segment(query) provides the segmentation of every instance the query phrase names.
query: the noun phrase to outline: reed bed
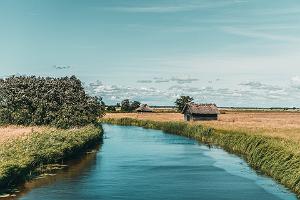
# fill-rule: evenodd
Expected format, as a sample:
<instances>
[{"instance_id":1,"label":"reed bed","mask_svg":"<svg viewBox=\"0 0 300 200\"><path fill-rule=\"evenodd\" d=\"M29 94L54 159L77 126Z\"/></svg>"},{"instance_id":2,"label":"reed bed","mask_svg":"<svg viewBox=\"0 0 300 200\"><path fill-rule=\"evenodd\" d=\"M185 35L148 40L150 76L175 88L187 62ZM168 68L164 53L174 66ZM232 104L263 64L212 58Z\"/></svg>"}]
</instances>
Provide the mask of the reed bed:
<instances>
[{"instance_id":1,"label":"reed bed","mask_svg":"<svg viewBox=\"0 0 300 200\"><path fill-rule=\"evenodd\" d=\"M218 130L206 127L199 124L191 124L184 122L163 122L147 120L141 120L129 118L106 118L101 120L102 123L105 123L128 126L137 126L165 131L166 132L193 138L203 143L205 143L219 146L228 151L234 153L241 155L253 168L262 172L272 177L280 183L284 185L299 195L300 193L300 156L298 144L290 140L276 138L263 135L249 134L238 131Z\"/></svg>"},{"instance_id":2,"label":"reed bed","mask_svg":"<svg viewBox=\"0 0 300 200\"><path fill-rule=\"evenodd\" d=\"M96 145L100 140L103 132L101 126L97 127L89 125L81 128L64 130L60 129L53 129L45 130L42 134L38 132L34 132L28 135L16 139L16 138L1 143L0 150L0 190L4 190L26 180L31 178L36 173L36 169L48 164L59 163L81 153L86 149Z\"/></svg>"}]
</instances>

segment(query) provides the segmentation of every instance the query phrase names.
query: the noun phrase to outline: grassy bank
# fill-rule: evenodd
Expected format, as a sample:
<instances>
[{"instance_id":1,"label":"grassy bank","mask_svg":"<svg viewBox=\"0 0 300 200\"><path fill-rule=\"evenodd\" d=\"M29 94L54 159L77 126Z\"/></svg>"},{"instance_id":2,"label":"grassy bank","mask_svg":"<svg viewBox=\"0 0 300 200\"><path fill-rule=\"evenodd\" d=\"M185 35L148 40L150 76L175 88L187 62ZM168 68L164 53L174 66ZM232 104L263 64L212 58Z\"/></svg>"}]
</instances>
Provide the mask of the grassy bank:
<instances>
[{"instance_id":1,"label":"grassy bank","mask_svg":"<svg viewBox=\"0 0 300 200\"><path fill-rule=\"evenodd\" d=\"M211 127L216 129L241 132L245 132L249 134L255 134L273 137L278 137L289 140L294 141L300 142L300 113L296 113L278 112L274 113L266 112L230 112L228 113L219 115L219 119L211 121L202 121L192 122L190 123L200 124L207 127ZM144 113L140 114L136 113L107 113L104 118L130 118L142 120L163 121L179 121L184 122L182 113Z\"/></svg>"},{"instance_id":2,"label":"grassy bank","mask_svg":"<svg viewBox=\"0 0 300 200\"><path fill-rule=\"evenodd\" d=\"M161 130L170 133L184 136L192 138L204 143L207 143L219 146L229 151L243 156L246 161L254 168L272 177L282 184L289 188L296 193L300 195L300 156L298 144L291 141L277 138L253 134L247 134L239 131L217 130L205 127L199 124L190 124L183 122L162 122L146 120L140 120L129 118L112 119L107 118L105 119L101 119L101 122L120 125L130 125Z\"/></svg>"},{"instance_id":3,"label":"grassy bank","mask_svg":"<svg viewBox=\"0 0 300 200\"><path fill-rule=\"evenodd\" d=\"M16 139L13 139L0 145L0 190L4 190L15 185L15 184L20 183L32 177L32 175L36 173L36 169L48 164L59 163L81 153L85 150L99 143L102 136L102 128L90 125L82 128L65 130L59 129L45 131L42 133L33 133L24 137Z\"/></svg>"}]
</instances>

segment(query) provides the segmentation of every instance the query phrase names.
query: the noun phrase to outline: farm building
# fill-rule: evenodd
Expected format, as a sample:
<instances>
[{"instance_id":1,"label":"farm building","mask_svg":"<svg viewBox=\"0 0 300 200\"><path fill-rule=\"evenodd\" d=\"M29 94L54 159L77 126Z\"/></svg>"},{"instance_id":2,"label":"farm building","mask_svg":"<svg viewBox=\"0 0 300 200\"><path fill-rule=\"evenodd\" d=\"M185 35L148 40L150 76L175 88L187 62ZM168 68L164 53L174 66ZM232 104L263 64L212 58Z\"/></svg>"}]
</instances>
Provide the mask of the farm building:
<instances>
[{"instance_id":1,"label":"farm building","mask_svg":"<svg viewBox=\"0 0 300 200\"><path fill-rule=\"evenodd\" d=\"M217 120L220 113L219 110L215 104L201 104L190 103L186 104L182 111L182 114L184 114L184 117L185 121L189 121L206 120Z\"/></svg>"},{"instance_id":2,"label":"farm building","mask_svg":"<svg viewBox=\"0 0 300 200\"><path fill-rule=\"evenodd\" d=\"M139 108L136 109L137 112L153 112L153 108L152 110L147 104L141 104Z\"/></svg>"}]
</instances>

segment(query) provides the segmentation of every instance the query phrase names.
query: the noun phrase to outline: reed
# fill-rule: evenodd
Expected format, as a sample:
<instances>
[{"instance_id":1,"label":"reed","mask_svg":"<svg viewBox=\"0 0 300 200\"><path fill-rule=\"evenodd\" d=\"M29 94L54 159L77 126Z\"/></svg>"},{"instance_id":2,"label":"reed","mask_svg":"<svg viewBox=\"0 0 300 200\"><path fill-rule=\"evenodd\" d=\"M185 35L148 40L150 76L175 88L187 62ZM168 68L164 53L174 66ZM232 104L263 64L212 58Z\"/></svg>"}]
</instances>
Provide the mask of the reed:
<instances>
[{"instance_id":1,"label":"reed","mask_svg":"<svg viewBox=\"0 0 300 200\"><path fill-rule=\"evenodd\" d=\"M242 156L253 168L262 172L265 174L270 176L296 193L300 195L300 157L298 144L290 140L288 140L260 135L243 133L239 131L217 130L205 127L199 124L189 124L185 122L162 122L146 120L140 120L129 118L121 118L117 119L109 118L101 119L102 123L114 124L127 126L131 125L160 130L173 134L175 134L193 138L203 143L205 143L219 146L228 151Z\"/></svg>"},{"instance_id":2,"label":"reed","mask_svg":"<svg viewBox=\"0 0 300 200\"><path fill-rule=\"evenodd\" d=\"M30 178L35 173L37 168L41 168L43 165L57 163L61 163L66 160L81 153L85 150L99 143L103 133L101 126L97 127L92 125L89 125L81 128L64 130L60 129L51 129L42 133L35 132L24 137L12 139L1 144L0 149L0 190L4 190L15 185L16 184L21 183Z\"/></svg>"}]
</instances>

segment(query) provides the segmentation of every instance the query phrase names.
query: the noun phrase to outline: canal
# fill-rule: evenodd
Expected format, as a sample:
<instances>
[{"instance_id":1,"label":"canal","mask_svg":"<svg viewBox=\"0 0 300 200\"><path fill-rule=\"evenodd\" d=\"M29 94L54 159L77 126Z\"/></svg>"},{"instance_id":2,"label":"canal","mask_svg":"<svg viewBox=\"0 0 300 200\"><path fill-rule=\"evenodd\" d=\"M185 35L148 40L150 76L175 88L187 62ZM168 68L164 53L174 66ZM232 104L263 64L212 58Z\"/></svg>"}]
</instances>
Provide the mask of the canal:
<instances>
[{"instance_id":1,"label":"canal","mask_svg":"<svg viewBox=\"0 0 300 200\"><path fill-rule=\"evenodd\" d=\"M25 200L65 200L118 199L134 200L153 199L194 199L209 200L213 199L244 200L262 199L266 200L287 199L297 199L295 195L269 178L259 174L253 170L239 157L228 153L218 148L211 148L188 138L164 133L162 131L132 127L104 125L105 135L103 142L98 152L90 154L77 161L67 169L55 175L42 179L34 180L26 184L23 191L18 195L18 199Z\"/></svg>"}]
</instances>

